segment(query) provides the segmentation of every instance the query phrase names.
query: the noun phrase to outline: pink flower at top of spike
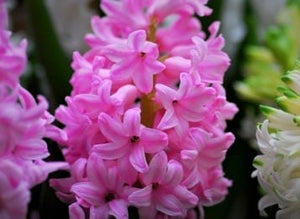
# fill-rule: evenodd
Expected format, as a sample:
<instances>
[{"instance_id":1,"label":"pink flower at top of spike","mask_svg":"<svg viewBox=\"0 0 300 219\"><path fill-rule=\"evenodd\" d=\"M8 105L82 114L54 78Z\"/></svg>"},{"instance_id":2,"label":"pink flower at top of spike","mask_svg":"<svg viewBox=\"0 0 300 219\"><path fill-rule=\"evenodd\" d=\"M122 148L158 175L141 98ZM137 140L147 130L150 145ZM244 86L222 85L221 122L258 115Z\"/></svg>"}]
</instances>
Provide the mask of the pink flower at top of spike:
<instances>
[{"instance_id":1,"label":"pink flower at top of spike","mask_svg":"<svg viewBox=\"0 0 300 219\"><path fill-rule=\"evenodd\" d=\"M154 17L157 21L161 22L171 14L174 14L184 16L189 16L194 14L195 13L201 16L209 15L212 11L211 9L206 6L207 0L166 0L162 1L158 0L154 0L150 6L147 14L148 14Z\"/></svg>"},{"instance_id":2,"label":"pink flower at top of spike","mask_svg":"<svg viewBox=\"0 0 300 219\"><path fill-rule=\"evenodd\" d=\"M146 31L141 30L131 33L128 37L127 44L113 44L106 47L105 48L103 53L112 61L116 63L112 66L111 73L113 81L122 81L127 82L132 79L138 90L144 93L148 93L152 90L153 86L153 75L161 72L165 67L161 62L157 61L159 55L157 45L153 43L146 40Z\"/></svg>"},{"instance_id":3,"label":"pink flower at top of spike","mask_svg":"<svg viewBox=\"0 0 300 219\"><path fill-rule=\"evenodd\" d=\"M230 65L230 60L227 54L221 51L225 44L224 39L221 35L217 35L220 26L220 22L215 22L209 26L210 35L206 41L202 33L201 33L192 37L190 42L183 45L179 45L175 47L170 51L171 55L170 59L173 59L171 64L175 64L179 61L185 63L181 66L186 68L178 68L177 71L186 71L187 66L196 75L200 78L202 82L213 83L222 83L223 81L224 73Z\"/></svg>"},{"instance_id":4,"label":"pink flower at top of spike","mask_svg":"<svg viewBox=\"0 0 300 219\"><path fill-rule=\"evenodd\" d=\"M169 26L164 26L160 29L157 30L157 43L158 41L160 51L164 53L169 53L177 46L189 44L191 43L191 38L196 35L201 35L203 34L199 33L200 25L197 19L196 18L192 18L185 16L182 16L178 17L170 18L172 22L171 21ZM168 38L164 36L166 36L166 33L169 37Z\"/></svg>"},{"instance_id":5,"label":"pink flower at top of spike","mask_svg":"<svg viewBox=\"0 0 300 219\"><path fill-rule=\"evenodd\" d=\"M101 7L106 14L107 14L110 21L112 25L110 26L113 26L124 36L134 30L147 28L149 24L149 19L144 13L144 9L146 5L145 1L141 1L129 0L118 1L102 0L101 3Z\"/></svg>"},{"instance_id":6,"label":"pink flower at top of spike","mask_svg":"<svg viewBox=\"0 0 300 219\"><path fill-rule=\"evenodd\" d=\"M148 166L145 153L156 153L163 150L168 144L168 139L166 134L161 131L154 129L147 128L140 124L140 111L136 109L131 109L126 112L124 116L123 123L119 121L115 120L106 114L102 113L99 117L99 126L103 134L107 139L108 143L101 144L95 145L92 150L98 153L101 158L106 159L111 159L109 160L117 159L129 154L129 158L130 162L135 169L140 172L145 172L148 168Z\"/></svg>"}]
</instances>

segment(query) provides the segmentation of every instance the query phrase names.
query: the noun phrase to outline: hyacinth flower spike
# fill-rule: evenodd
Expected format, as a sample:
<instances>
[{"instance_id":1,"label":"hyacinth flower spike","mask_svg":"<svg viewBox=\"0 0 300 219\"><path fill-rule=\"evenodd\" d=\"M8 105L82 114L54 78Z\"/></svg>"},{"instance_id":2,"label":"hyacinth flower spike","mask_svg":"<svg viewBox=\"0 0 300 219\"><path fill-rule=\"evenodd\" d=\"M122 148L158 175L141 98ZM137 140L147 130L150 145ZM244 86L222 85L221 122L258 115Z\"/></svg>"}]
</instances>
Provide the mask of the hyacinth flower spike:
<instances>
[{"instance_id":1,"label":"hyacinth flower spike","mask_svg":"<svg viewBox=\"0 0 300 219\"><path fill-rule=\"evenodd\" d=\"M300 163L299 154L300 149L299 144L300 129L299 128L299 104L300 96L298 83L295 79L300 76L299 65L296 69L285 74L282 79L287 86L279 89L283 94L276 99L276 101L281 109L264 106L260 107L267 118L257 130L257 140L261 154L254 159L253 164L256 170L252 175L257 177L260 184L266 193L259 202L258 206L264 216L266 214L264 209L273 205L278 205L279 209L276 214L276 219L293 218L298 218L300 215L299 205L300 201L299 190L299 182L300 178L299 173L299 167Z\"/></svg>"},{"instance_id":2,"label":"hyacinth flower spike","mask_svg":"<svg viewBox=\"0 0 300 219\"><path fill-rule=\"evenodd\" d=\"M63 131L51 124L55 118L47 111L48 103L44 97L38 96L37 100L24 88L20 84L19 79L25 68L27 60L26 53L26 40L24 40L17 46L11 43L10 34L6 29L7 22L6 1L0 0L0 109L0 207L0 218L8 219L13 218L26 218L27 214L27 207L30 201L30 189L46 180L49 173L53 172L60 169L68 169L69 165L65 162L47 162L42 160L49 156L49 152L44 138L47 137L55 140L62 139L66 140L67 136Z\"/></svg>"},{"instance_id":3,"label":"hyacinth flower spike","mask_svg":"<svg viewBox=\"0 0 300 219\"><path fill-rule=\"evenodd\" d=\"M218 34L219 22L212 24L209 29L210 36L206 37L194 15L205 16L213 11L206 6L207 0L142 1L134 0L111 1L105 0L100 5L106 16L101 18L94 16L91 20L93 34L88 34L85 39L90 48L85 54L74 53L72 65L74 73L70 81L73 87L71 95L66 98L67 105L59 107L56 111L56 118L65 125L64 130L67 136L66 140L60 140L65 158L70 165L70 178L56 179L50 181L60 199L69 204L69 213L72 218L107 218L111 216L118 218L128 218L133 208L141 218L186 217L193 218L204 217L203 206L210 206L223 200L231 183L224 176L221 164L229 147L234 139L233 134L225 132L226 119L231 119L237 111L235 105L227 102L222 84L224 74L229 64L229 58L222 50L224 43L222 36Z\"/></svg>"}]
</instances>

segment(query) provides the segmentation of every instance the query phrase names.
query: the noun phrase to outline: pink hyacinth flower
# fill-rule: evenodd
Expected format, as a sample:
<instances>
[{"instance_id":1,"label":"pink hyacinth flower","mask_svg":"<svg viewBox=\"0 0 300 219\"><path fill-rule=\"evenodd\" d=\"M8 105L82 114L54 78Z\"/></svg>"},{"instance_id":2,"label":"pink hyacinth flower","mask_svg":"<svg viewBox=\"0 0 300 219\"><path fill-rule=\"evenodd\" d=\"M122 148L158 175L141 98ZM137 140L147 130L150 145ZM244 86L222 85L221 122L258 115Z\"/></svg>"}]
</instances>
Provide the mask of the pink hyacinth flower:
<instances>
[{"instance_id":1,"label":"pink hyacinth flower","mask_svg":"<svg viewBox=\"0 0 300 219\"><path fill-rule=\"evenodd\" d=\"M140 172L144 172L147 170L148 166L145 153L156 153L162 150L167 146L168 142L168 138L166 134L158 130L154 129L146 128L140 124L140 111L136 109L131 109L126 112L124 116L123 123L119 121L115 120L106 114L102 113L99 117L99 126L103 134L107 139L108 143L101 144L95 145L92 150L98 153L101 158L111 160L121 158L126 155L129 155L130 162L135 169Z\"/></svg>"},{"instance_id":2,"label":"pink hyacinth flower","mask_svg":"<svg viewBox=\"0 0 300 219\"><path fill-rule=\"evenodd\" d=\"M201 120L205 111L205 104L213 98L215 93L214 89L207 87L203 85L195 85L190 75L183 72L180 76L180 85L177 91L169 87L162 84L157 84L155 88L157 92L157 101L161 102L162 105L166 111L160 122L156 127L163 130L168 129L175 127L180 133L184 132L181 130L186 130L188 126L188 122L196 122Z\"/></svg>"},{"instance_id":3,"label":"pink hyacinth flower","mask_svg":"<svg viewBox=\"0 0 300 219\"><path fill-rule=\"evenodd\" d=\"M122 178L120 178L116 164L112 163L106 163L100 158L95 154L91 154L88 160L86 169L88 181L79 182L72 185L71 190L75 195L78 203L82 206L90 209L90 218L108 218L108 214L114 216L117 218L128 218L128 213L127 208L129 204L127 200L128 195L137 189L132 188L128 186L124 186L123 183ZM78 214L78 208L72 208L71 213L75 215Z\"/></svg>"},{"instance_id":4,"label":"pink hyacinth flower","mask_svg":"<svg viewBox=\"0 0 300 219\"><path fill-rule=\"evenodd\" d=\"M183 170L181 164L175 160L170 160L169 162L165 152L160 152L155 155L150 162L148 171L147 171L141 175L141 180L145 187L138 191L132 193L129 197L129 201L136 206L141 207L139 212L142 219L144 217L154 218L157 212L159 211L171 216L185 216L187 212L186 209L192 207L198 202L198 198L191 192L187 190L187 188L180 184L183 178Z\"/></svg>"},{"instance_id":5,"label":"pink hyacinth flower","mask_svg":"<svg viewBox=\"0 0 300 219\"><path fill-rule=\"evenodd\" d=\"M148 93L152 90L153 86L153 75L160 73L165 67L161 62L157 61L159 53L158 50L157 45L153 43L146 40L146 31L141 30L131 33L128 38L127 44L122 45L114 44L106 47L104 53L110 60L116 63L112 68L111 72L113 81L114 80L128 81L128 79L132 79L138 90L144 93Z\"/></svg>"}]
</instances>

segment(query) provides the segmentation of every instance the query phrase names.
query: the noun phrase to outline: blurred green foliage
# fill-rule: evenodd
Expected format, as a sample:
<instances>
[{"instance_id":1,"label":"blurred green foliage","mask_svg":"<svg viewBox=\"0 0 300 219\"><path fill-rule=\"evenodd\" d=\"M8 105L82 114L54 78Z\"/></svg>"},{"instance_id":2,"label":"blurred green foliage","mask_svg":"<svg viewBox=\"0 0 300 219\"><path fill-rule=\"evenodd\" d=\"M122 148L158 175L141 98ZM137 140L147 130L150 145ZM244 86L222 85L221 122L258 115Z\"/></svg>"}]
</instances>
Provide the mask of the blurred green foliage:
<instances>
[{"instance_id":1,"label":"blurred green foliage","mask_svg":"<svg viewBox=\"0 0 300 219\"><path fill-rule=\"evenodd\" d=\"M269 28L266 33L263 43L259 45L258 43L247 46L245 51L246 57L244 61L244 65L242 70L245 75L244 80L235 84L235 87L241 98L256 103L272 104L274 99L278 93L277 91L277 87L282 86L281 76L287 71L293 68L297 59L300 57L300 36L299 38L300 30L300 15L299 0L295 1L291 1L281 12L278 17L278 24Z\"/></svg>"},{"instance_id":2,"label":"blurred green foliage","mask_svg":"<svg viewBox=\"0 0 300 219\"><path fill-rule=\"evenodd\" d=\"M43 0L28 0L26 2L28 10L29 20L31 24L35 51L38 56L38 60L43 67L46 73L48 79L52 94L51 99L54 100L54 104L52 101L52 109L56 108L60 104L64 102L64 98L69 94L71 89L69 81L71 75L70 60L66 55L63 50L58 40L58 38L52 25L51 20Z\"/></svg>"}]
</instances>

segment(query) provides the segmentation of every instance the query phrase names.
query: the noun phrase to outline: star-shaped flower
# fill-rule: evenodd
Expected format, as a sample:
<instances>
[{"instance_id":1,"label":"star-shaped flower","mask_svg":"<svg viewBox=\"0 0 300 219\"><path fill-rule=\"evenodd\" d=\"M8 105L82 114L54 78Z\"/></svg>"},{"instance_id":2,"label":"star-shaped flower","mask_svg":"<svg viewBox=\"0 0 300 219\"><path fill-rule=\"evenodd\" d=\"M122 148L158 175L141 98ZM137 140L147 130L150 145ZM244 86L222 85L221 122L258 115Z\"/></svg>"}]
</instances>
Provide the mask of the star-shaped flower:
<instances>
[{"instance_id":1,"label":"star-shaped flower","mask_svg":"<svg viewBox=\"0 0 300 219\"><path fill-rule=\"evenodd\" d=\"M103 135L107 138L108 142L103 144L94 145L92 150L98 153L101 158L110 160L117 159L121 158L125 156L129 156L130 162L135 169L140 172L144 172L148 167L146 159L145 153L156 153L162 150L166 147L168 143L168 139L167 135L163 132L159 130L144 127L141 123L140 110L136 109L129 109L125 114L122 122L115 119L104 113L101 113L99 117L99 126L101 130Z\"/></svg>"},{"instance_id":2,"label":"star-shaped flower","mask_svg":"<svg viewBox=\"0 0 300 219\"><path fill-rule=\"evenodd\" d=\"M132 79L134 83L139 90L144 93L148 93L152 90L153 86L153 75L157 74L165 69L165 67L162 63L157 60L159 56L159 52L156 44L145 40L147 36L145 30L139 30L131 33L128 37L127 44L112 44L106 47L103 52L106 57L115 63L112 68L111 73L113 81L127 81Z\"/></svg>"}]
</instances>

